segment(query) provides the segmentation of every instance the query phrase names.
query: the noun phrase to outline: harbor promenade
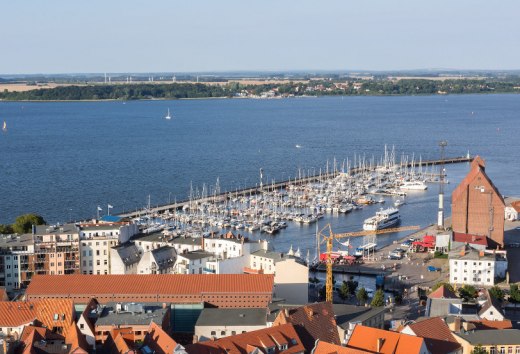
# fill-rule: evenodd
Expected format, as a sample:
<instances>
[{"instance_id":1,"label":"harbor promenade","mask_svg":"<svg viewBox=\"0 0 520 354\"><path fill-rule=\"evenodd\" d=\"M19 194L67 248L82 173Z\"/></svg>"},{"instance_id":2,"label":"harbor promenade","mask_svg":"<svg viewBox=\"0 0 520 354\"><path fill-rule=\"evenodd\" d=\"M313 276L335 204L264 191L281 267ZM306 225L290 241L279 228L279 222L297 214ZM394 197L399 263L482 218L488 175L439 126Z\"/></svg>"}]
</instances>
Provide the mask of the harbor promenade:
<instances>
[{"instance_id":1,"label":"harbor promenade","mask_svg":"<svg viewBox=\"0 0 520 354\"><path fill-rule=\"evenodd\" d=\"M315 175L292 179L287 180L267 185L267 184L262 187L257 186L240 189L233 191L226 191L219 194L193 200L190 203L200 204L217 200L222 201L226 199L230 195L237 197L252 195L269 190L285 189L290 185L303 185L333 178L344 172L335 171L327 174ZM421 165L426 166L445 164L450 164L470 162L474 159L470 156L459 157L447 158L443 160L432 160L422 161ZM191 201L187 199L175 203L160 205L156 207L151 207L146 213L163 213L167 211L172 211L180 209ZM121 217L132 218L137 217L145 213L143 210L137 210L133 211L128 211L117 215ZM360 168L353 168L344 174L350 175L357 174L363 170ZM409 168L413 166L412 162L407 164L398 165L403 168Z\"/></svg>"}]
</instances>

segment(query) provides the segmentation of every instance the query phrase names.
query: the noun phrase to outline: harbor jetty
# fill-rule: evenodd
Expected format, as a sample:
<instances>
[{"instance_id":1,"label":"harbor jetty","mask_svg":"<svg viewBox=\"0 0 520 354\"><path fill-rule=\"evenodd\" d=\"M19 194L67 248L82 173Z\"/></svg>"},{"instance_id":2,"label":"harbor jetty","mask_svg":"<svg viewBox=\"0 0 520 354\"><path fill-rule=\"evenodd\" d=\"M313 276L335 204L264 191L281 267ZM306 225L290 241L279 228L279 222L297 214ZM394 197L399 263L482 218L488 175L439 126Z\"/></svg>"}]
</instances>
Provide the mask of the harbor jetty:
<instances>
[{"instance_id":1,"label":"harbor jetty","mask_svg":"<svg viewBox=\"0 0 520 354\"><path fill-rule=\"evenodd\" d=\"M217 194L196 199L187 199L173 203L152 207L150 206L144 210L126 211L118 215L119 217L130 218L135 218L145 214L160 214L180 210L188 203L194 203L199 205L207 202L222 201L232 196L238 198L251 195L255 195L270 190L276 190L285 189L291 186L301 186L335 178L341 175L351 176L368 170L364 165L363 167L356 167L349 169L345 172L337 171L321 174L316 174L308 176L286 180L262 186L247 187L233 191L226 191ZM470 162L474 159L469 156L446 158L442 160L431 160L421 161L419 164L415 161L397 164L398 168L404 169L411 168L415 168L419 166L434 166L444 164L452 164ZM377 167L374 167L370 170L375 171Z\"/></svg>"}]
</instances>

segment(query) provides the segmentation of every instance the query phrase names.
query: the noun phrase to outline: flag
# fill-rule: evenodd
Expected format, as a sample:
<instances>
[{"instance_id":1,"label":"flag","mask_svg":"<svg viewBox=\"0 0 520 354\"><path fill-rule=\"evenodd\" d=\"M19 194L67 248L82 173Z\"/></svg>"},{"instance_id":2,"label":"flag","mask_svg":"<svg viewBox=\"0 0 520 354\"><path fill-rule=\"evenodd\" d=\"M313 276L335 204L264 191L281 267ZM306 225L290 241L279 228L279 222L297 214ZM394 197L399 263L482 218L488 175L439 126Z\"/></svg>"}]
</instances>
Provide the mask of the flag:
<instances>
[{"instance_id":1,"label":"flag","mask_svg":"<svg viewBox=\"0 0 520 354\"><path fill-rule=\"evenodd\" d=\"M99 205L97 208L98 211L102 211L102 209Z\"/></svg>"},{"instance_id":2,"label":"flag","mask_svg":"<svg viewBox=\"0 0 520 354\"><path fill-rule=\"evenodd\" d=\"M113 208L113 206L109 204L108 205L109 210L111 208Z\"/></svg>"}]
</instances>

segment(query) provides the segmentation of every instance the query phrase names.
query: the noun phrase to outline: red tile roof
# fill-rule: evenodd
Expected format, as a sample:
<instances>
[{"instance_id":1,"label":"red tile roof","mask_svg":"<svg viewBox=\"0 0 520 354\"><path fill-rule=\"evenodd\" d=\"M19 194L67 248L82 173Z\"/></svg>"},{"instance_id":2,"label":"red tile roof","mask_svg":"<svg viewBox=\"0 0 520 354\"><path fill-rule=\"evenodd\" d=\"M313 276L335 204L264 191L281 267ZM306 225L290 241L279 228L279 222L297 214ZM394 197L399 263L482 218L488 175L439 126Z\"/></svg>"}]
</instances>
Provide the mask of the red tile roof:
<instances>
[{"instance_id":1,"label":"red tile roof","mask_svg":"<svg viewBox=\"0 0 520 354\"><path fill-rule=\"evenodd\" d=\"M431 354L445 354L453 352L462 347L460 345L456 340L446 323L439 317L434 317L410 325L408 326L417 336L425 339L426 346Z\"/></svg>"},{"instance_id":2,"label":"red tile roof","mask_svg":"<svg viewBox=\"0 0 520 354\"><path fill-rule=\"evenodd\" d=\"M275 320L273 326L280 324L289 323L293 324L307 352L311 352L314 347L317 339L322 340L337 345L341 344L336 324L334 311L331 303L327 302L322 302L303 306L295 308L282 309Z\"/></svg>"},{"instance_id":3,"label":"red tile roof","mask_svg":"<svg viewBox=\"0 0 520 354\"><path fill-rule=\"evenodd\" d=\"M305 349L292 324L285 324L283 325L275 326L232 336L226 337L213 341L209 341L201 342L187 346L186 351L190 354L239 354L250 353L255 347L265 354L267 353L267 348L274 347L273 354L282 354L303 353ZM283 345L287 345L287 349L281 351L278 347Z\"/></svg>"},{"instance_id":4,"label":"red tile roof","mask_svg":"<svg viewBox=\"0 0 520 354\"><path fill-rule=\"evenodd\" d=\"M43 299L32 302L36 310L36 319L45 326L49 328L57 327L60 332L66 337L74 321L74 305L72 299Z\"/></svg>"},{"instance_id":5,"label":"red tile roof","mask_svg":"<svg viewBox=\"0 0 520 354\"><path fill-rule=\"evenodd\" d=\"M70 326L69 330L67 331L68 335L66 337L66 344L70 345L70 349L69 353L80 354L88 354L90 347L87 342L85 337L79 330L75 322L73 322Z\"/></svg>"},{"instance_id":6,"label":"red tile roof","mask_svg":"<svg viewBox=\"0 0 520 354\"><path fill-rule=\"evenodd\" d=\"M374 353L391 354L419 354L424 341L424 339L419 337L398 333L360 325L356 325L352 334L347 344L347 347L367 351ZM378 341L380 344L380 348L378 348Z\"/></svg>"},{"instance_id":7,"label":"red tile roof","mask_svg":"<svg viewBox=\"0 0 520 354\"><path fill-rule=\"evenodd\" d=\"M33 305L26 302L16 302L0 301L0 327L17 327L28 324L34 321L36 317L36 310Z\"/></svg>"},{"instance_id":8,"label":"red tile roof","mask_svg":"<svg viewBox=\"0 0 520 354\"><path fill-rule=\"evenodd\" d=\"M458 242L472 244L482 245L487 247L488 245L488 240L487 236L478 235L474 235L462 233L454 232L453 235L453 240L454 242Z\"/></svg>"},{"instance_id":9,"label":"red tile roof","mask_svg":"<svg viewBox=\"0 0 520 354\"><path fill-rule=\"evenodd\" d=\"M323 341L319 341L315 348L312 354L361 354L372 353L364 350L355 349L329 343Z\"/></svg>"},{"instance_id":10,"label":"red tile roof","mask_svg":"<svg viewBox=\"0 0 520 354\"><path fill-rule=\"evenodd\" d=\"M30 326L26 326L21 334L20 339L21 345L16 349L16 353L31 354L41 353L42 352L35 347L35 342L37 346L41 341L46 340L59 340L63 341L66 339L61 335L53 332L48 329L49 328Z\"/></svg>"},{"instance_id":11,"label":"red tile roof","mask_svg":"<svg viewBox=\"0 0 520 354\"><path fill-rule=\"evenodd\" d=\"M515 209L515 211L520 212L520 201L515 201L511 203L511 207Z\"/></svg>"},{"instance_id":12,"label":"red tile roof","mask_svg":"<svg viewBox=\"0 0 520 354\"><path fill-rule=\"evenodd\" d=\"M443 285L428 295L429 298L434 299L454 299L458 298L455 294Z\"/></svg>"},{"instance_id":13,"label":"red tile roof","mask_svg":"<svg viewBox=\"0 0 520 354\"><path fill-rule=\"evenodd\" d=\"M173 353L178 344L177 342L170 337L163 329L153 322L151 322L150 326L146 335L144 339L144 344L150 347L154 353L161 354L168 354Z\"/></svg>"},{"instance_id":14,"label":"red tile roof","mask_svg":"<svg viewBox=\"0 0 520 354\"><path fill-rule=\"evenodd\" d=\"M188 275L174 274L120 275L87 275L76 274L72 275L34 275L26 292L29 297L33 296L58 295L68 296L70 295L99 294L111 295L116 294L139 295L148 294L167 295L176 294L180 295L191 294L198 295L202 293L220 293L224 292L237 293L272 293L274 278L272 274L259 275L241 274L192 274Z\"/></svg>"}]
</instances>

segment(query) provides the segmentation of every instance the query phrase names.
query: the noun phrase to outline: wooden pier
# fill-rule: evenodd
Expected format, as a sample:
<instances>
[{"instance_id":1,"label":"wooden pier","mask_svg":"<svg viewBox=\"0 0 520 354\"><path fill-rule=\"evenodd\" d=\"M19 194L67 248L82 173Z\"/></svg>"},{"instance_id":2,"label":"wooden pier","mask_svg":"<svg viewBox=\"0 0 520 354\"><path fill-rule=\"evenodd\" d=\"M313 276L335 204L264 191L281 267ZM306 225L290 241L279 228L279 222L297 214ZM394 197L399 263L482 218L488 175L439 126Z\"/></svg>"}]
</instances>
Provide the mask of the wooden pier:
<instances>
[{"instance_id":1,"label":"wooden pier","mask_svg":"<svg viewBox=\"0 0 520 354\"><path fill-rule=\"evenodd\" d=\"M290 185L302 185L310 183L317 182L321 179L328 179L333 178L343 173L337 171L326 174L303 177L298 179L288 180L272 184L266 185L261 188L256 186L254 187L240 189L233 192L229 191L223 192L217 195L210 196L193 200L190 202L199 204L216 200L223 200L229 196L232 195L239 197L246 196L252 194L256 194L262 191L287 188ZM464 156L466 157L461 157L447 158L443 160L429 160L420 162L422 166L428 165L451 164L469 162L473 161L473 157ZM166 211L171 211L180 209L185 205L189 203L189 199L187 199L182 201L170 204L162 205L154 207L146 211L153 213L163 213ZM117 215L121 217L134 218L144 213L141 209L136 211L124 212ZM361 171L361 168L352 168L347 174L355 174ZM412 167L412 163L402 164L401 167L406 168Z\"/></svg>"}]
</instances>

